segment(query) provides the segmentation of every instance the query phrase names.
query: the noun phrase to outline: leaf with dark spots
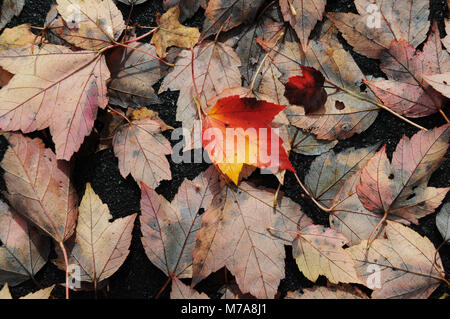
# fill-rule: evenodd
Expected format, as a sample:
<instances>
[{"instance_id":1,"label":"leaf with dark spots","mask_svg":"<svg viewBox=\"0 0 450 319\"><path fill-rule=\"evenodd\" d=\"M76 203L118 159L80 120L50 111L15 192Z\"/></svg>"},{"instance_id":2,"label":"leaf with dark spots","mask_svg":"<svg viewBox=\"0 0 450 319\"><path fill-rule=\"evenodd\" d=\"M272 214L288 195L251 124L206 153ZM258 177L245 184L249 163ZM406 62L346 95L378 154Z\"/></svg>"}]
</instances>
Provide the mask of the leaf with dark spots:
<instances>
[{"instance_id":1,"label":"leaf with dark spots","mask_svg":"<svg viewBox=\"0 0 450 319\"><path fill-rule=\"evenodd\" d=\"M156 188L159 184L161 180L170 180L172 177L169 163L166 156L172 154L172 148L169 141L160 133L170 128L164 122L155 116L132 121L120 127L116 132L113 139L113 144L114 152L119 161L119 170L125 179L130 173L139 185L142 181L151 188Z\"/></svg>"},{"instance_id":2,"label":"leaf with dark spots","mask_svg":"<svg viewBox=\"0 0 450 319\"><path fill-rule=\"evenodd\" d=\"M355 265L350 255L341 247L349 242L343 235L330 228L327 228L321 225L310 225L300 230L298 235L293 243L293 255L301 272L310 280L314 282L318 279L319 275L324 275L332 283L361 283L356 272Z\"/></svg>"},{"instance_id":3,"label":"leaf with dark spots","mask_svg":"<svg viewBox=\"0 0 450 319\"><path fill-rule=\"evenodd\" d=\"M390 162L386 156L386 146L376 153L367 163L362 171L361 182L356 188L358 196L366 209L375 213L393 215L417 224L418 219L432 213L441 203L450 188L442 188L428 187L427 185L432 173L437 169L444 159L450 137L450 124L428 131L418 131L411 139L405 136L399 142Z\"/></svg>"}]
</instances>

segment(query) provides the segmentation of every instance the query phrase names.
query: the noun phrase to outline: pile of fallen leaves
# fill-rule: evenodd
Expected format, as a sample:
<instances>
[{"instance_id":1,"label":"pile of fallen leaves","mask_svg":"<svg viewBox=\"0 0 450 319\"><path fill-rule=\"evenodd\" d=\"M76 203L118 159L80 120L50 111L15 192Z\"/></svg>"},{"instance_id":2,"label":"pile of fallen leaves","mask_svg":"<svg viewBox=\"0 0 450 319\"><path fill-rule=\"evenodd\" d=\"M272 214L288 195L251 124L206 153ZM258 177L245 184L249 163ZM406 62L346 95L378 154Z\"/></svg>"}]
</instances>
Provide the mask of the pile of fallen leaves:
<instances>
[{"instance_id":1,"label":"pile of fallen leaves","mask_svg":"<svg viewBox=\"0 0 450 319\"><path fill-rule=\"evenodd\" d=\"M408 226L437 211L444 201L449 188L428 187L430 176L444 162L450 137L450 124L428 129L416 124L413 119L439 113L448 122L445 107L450 91L450 37L441 38L436 23L429 22L429 0L354 0L358 13L325 13L326 0L282 0L269 2L262 0L178 0L165 2L167 11L157 17L157 26L129 25L112 0L56 0L43 27L22 25L2 31L0 41L0 128L10 144L1 162L7 190L0 205L0 270L1 298L11 298L8 287L35 279L36 274L49 261L67 273L65 286L67 297L74 268L82 284L77 289L101 291L128 256L136 214L111 221L110 211L88 183L80 201L71 181L71 165L88 135L94 139L97 151L113 147L123 178L131 174L141 190L140 230L142 244L150 261L168 276L172 298L208 298L194 290L197 284L224 266L236 280L224 289L224 298L277 298L278 287L285 274L285 246L291 246L299 269L312 283L324 275L329 285L288 293L287 298L427 298L440 284L449 285L438 250L450 239L450 204L444 204L435 220L444 242L439 248ZM186 134L181 152L204 148L213 165L192 180L185 179L171 203L154 190L161 182L172 178L168 157L175 151L162 132L174 129L164 123L150 107L161 102L153 87L159 81L159 93L169 90L179 91L176 115ZM386 111L417 128L417 134L402 137L390 159L381 144L334 153L332 148L340 141L369 129L380 111ZM329 227L315 224L296 203L278 190L261 187L249 177L258 168L274 174L282 186L286 174L293 174L305 193L329 218ZM360 54L380 61L380 68L388 78L367 78L338 38L339 33ZM243 148L228 153L225 131L230 130L264 129L269 133L255 140L245 137ZM289 159L290 152L316 156L302 183ZM3 0L0 29L21 12L26 0ZM182 24L202 7L206 19L201 30ZM267 154L272 142L280 146L263 161L252 162L240 152L250 155ZM24 298L50 298L53 286L30 294ZM225 134L226 140L212 143L209 128ZM142 1L120 0L136 10ZM40 137L31 138L28 133L41 131ZM103 123L102 129L94 128L95 121ZM53 249L56 259L48 260ZM98 117L99 108L107 110Z\"/></svg>"}]
</instances>

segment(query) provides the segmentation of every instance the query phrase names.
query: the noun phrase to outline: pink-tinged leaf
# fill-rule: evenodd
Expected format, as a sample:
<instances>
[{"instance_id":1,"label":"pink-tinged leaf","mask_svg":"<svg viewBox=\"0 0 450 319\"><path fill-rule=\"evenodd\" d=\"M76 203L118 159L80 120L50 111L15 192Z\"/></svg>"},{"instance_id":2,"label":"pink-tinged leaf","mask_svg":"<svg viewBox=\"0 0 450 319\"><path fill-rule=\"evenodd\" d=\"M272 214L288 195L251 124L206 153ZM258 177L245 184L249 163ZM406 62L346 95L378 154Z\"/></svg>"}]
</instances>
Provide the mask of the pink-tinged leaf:
<instances>
[{"instance_id":1,"label":"pink-tinged leaf","mask_svg":"<svg viewBox=\"0 0 450 319\"><path fill-rule=\"evenodd\" d=\"M202 226L197 235L197 243L194 251L193 276L193 285L225 266L234 275L242 293L249 293L258 298L273 298L277 292L278 285L284 277L285 252L284 245L291 243L296 235L292 234L313 222L303 213L298 205L286 197L279 200L278 205L274 207L274 193L262 188L257 189L246 183L242 183L237 190L227 187L216 196L211 207L202 215ZM267 228L273 228L279 231L272 231Z\"/></svg>"},{"instance_id":2,"label":"pink-tinged leaf","mask_svg":"<svg viewBox=\"0 0 450 319\"><path fill-rule=\"evenodd\" d=\"M399 142L392 158L392 163L388 160L385 147L375 154L372 159L368 161L361 174L361 184L356 187L358 196L365 208L375 213L392 215L417 224L418 219L432 213L441 203L450 188L444 188L426 187L432 174L444 160L444 156L448 148L448 143L450 136L450 124L428 131L418 131L411 139L405 136Z\"/></svg>"},{"instance_id":3,"label":"pink-tinged leaf","mask_svg":"<svg viewBox=\"0 0 450 319\"><path fill-rule=\"evenodd\" d=\"M299 231L299 234L293 242L293 255L301 272L310 280L315 283L320 275L324 275L332 283L361 283L355 269L355 265L350 255L342 247L349 242L343 235L330 228L320 225L309 225Z\"/></svg>"},{"instance_id":4,"label":"pink-tinged leaf","mask_svg":"<svg viewBox=\"0 0 450 319\"><path fill-rule=\"evenodd\" d=\"M0 51L0 66L14 75L7 85L0 90L0 128L7 131L20 130L25 133L44 129L49 127L56 149L57 158L68 160L80 147L85 137L90 134L97 114L98 107L104 108L107 104L106 90L106 82L109 78L110 74L107 68L104 57L96 52L84 51L73 52L65 47L54 45L45 45L40 48L35 46L32 52L30 46L14 50Z\"/></svg>"},{"instance_id":5,"label":"pink-tinged leaf","mask_svg":"<svg viewBox=\"0 0 450 319\"><path fill-rule=\"evenodd\" d=\"M74 231L78 213L77 203L78 203L77 195L69 179L70 168L67 162L57 160L55 154L44 146L43 142L37 138L31 139L20 134L12 133L9 139L9 146L0 165L5 170L4 177L7 189L4 195L14 209L36 225L58 242L62 243L72 235Z\"/></svg>"},{"instance_id":6,"label":"pink-tinged leaf","mask_svg":"<svg viewBox=\"0 0 450 319\"><path fill-rule=\"evenodd\" d=\"M49 240L34 229L19 215L10 209L6 203L0 200L0 240L3 245L0 248L0 284L9 283L9 285L14 286L34 277L39 270L46 264L50 249L50 244Z\"/></svg>"},{"instance_id":7,"label":"pink-tinged leaf","mask_svg":"<svg viewBox=\"0 0 450 319\"><path fill-rule=\"evenodd\" d=\"M189 286L186 285L182 282L176 276L172 276L172 290L170 296L171 299L211 299L204 293L200 293L195 290Z\"/></svg>"},{"instance_id":8,"label":"pink-tinged leaf","mask_svg":"<svg viewBox=\"0 0 450 319\"><path fill-rule=\"evenodd\" d=\"M371 296L374 299L426 299L442 282L437 278L445 278L441 259L435 248L428 238L424 237L407 227L395 222L387 221L385 238L375 239L367 251L367 241L363 241L358 245L347 249L355 261L358 273L368 287L374 290Z\"/></svg>"},{"instance_id":9,"label":"pink-tinged leaf","mask_svg":"<svg viewBox=\"0 0 450 319\"><path fill-rule=\"evenodd\" d=\"M104 204L88 183L82 200L80 204L78 222L75 235L67 242L69 263L80 266L80 281L94 283L94 288L102 281L108 278L116 272L128 256L134 223L137 213L111 222L112 217L106 204ZM65 265L63 257L60 250L58 250L58 259L54 261L60 269L65 269Z\"/></svg>"},{"instance_id":10,"label":"pink-tinged leaf","mask_svg":"<svg viewBox=\"0 0 450 319\"><path fill-rule=\"evenodd\" d=\"M144 118L133 121L119 128L114 136L113 142L114 152L119 161L119 167L121 174L125 179L130 173L139 185L142 182L152 188L156 188L159 184L161 180L170 180L172 177L169 163L166 156L172 154L172 149L170 143L161 133L169 127L157 118Z\"/></svg>"},{"instance_id":11,"label":"pink-tinged leaf","mask_svg":"<svg viewBox=\"0 0 450 319\"><path fill-rule=\"evenodd\" d=\"M355 0L355 5L359 14L337 12L339 13L328 13L327 16L336 26L350 45L352 45L357 52L371 58L378 59L383 51L389 49L392 41L397 40L404 39L410 43L415 47L419 46L426 38L427 31L430 25L429 17L430 13L430 2L427 0Z\"/></svg>"},{"instance_id":12,"label":"pink-tinged leaf","mask_svg":"<svg viewBox=\"0 0 450 319\"><path fill-rule=\"evenodd\" d=\"M312 30L318 21L322 20L322 17L325 10L326 0L280 0L280 7L285 21L290 23L296 32L304 50L306 51L310 35Z\"/></svg>"},{"instance_id":13,"label":"pink-tinged leaf","mask_svg":"<svg viewBox=\"0 0 450 319\"><path fill-rule=\"evenodd\" d=\"M415 48L403 39L392 42L390 49L379 56L382 61L381 68L388 76L388 80L372 81L365 81L377 97L381 99L385 105L394 111L402 115L410 117L421 117L430 115L439 111L444 100L424 81L424 75L432 75L438 73L444 73L450 71L450 56L442 47L439 36L439 31L435 24L433 31L425 45L422 52L416 52Z\"/></svg>"},{"instance_id":14,"label":"pink-tinged leaf","mask_svg":"<svg viewBox=\"0 0 450 319\"><path fill-rule=\"evenodd\" d=\"M203 172L192 181L184 180L177 194L171 203L146 185L141 185L142 196L141 203L141 210L142 214L140 218L142 236L141 240L146 253L151 262L168 276L172 273L180 278L192 278L192 271L193 253L195 246L195 237L201 225L200 209L208 210L214 196L220 191L220 176L212 165L207 171Z\"/></svg>"}]
</instances>

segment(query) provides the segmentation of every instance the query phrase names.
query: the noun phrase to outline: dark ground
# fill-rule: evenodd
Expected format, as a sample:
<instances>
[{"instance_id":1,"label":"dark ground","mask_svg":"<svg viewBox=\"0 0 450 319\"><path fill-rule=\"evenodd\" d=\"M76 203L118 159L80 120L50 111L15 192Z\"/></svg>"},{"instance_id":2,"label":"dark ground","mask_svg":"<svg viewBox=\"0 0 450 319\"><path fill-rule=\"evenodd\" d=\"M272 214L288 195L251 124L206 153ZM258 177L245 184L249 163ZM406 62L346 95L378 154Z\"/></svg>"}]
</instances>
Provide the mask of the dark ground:
<instances>
[{"instance_id":1,"label":"dark ground","mask_svg":"<svg viewBox=\"0 0 450 319\"><path fill-rule=\"evenodd\" d=\"M95 191L108 206L114 218L126 216L139 211L140 191L138 186L131 177L124 179L119 172L117 162L112 150L109 149L89 156L76 158L74 165L73 180L81 199L86 182L90 182ZM108 287L104 294L99 294L99 298L154 298L168 278L148 260L140 241L139 219L136 221L129 255L122 267L110 278ZM361 147L381 142L387 144L388 154L392 153L403 134L410 136L417 132L415 128L386 112L381 111L375 123L365 132L338 143L334 149L337 153L348 147ZM185 177L191 179L207 168L207 164L171 164L173 179L169 181L163 181L156 191L171 201ZM287 172L285 184L282 188L286 195L301 205L304 211L317 223L328 225L328 216L317 208L311 201L302 197L302 193L292 174ZM34 26L43 26L46 15L53 1L49 0L26 0L25 8L19 18L14 18L6 27L11 27L24 23L30 23ZM286 276L279 288L282 297L289 291L314 286L298 270L289 248L287 249ZM131 24L136 23L146 26L155 26L156 12L163 12L162 0L152 0L136 7L131 17ZM169 126L180 127L180 123L175 121L175 114L178 92L166 92L160 95L163 104L149 107L159 112L160 116ZM435 225L435 214L422 219L419 226L412 226L416 231L430 239L436 247L441 244L442 238ZM44 286L64 282L64 273L49 262L37 275L36 279ZM214 298L220 296L217 291L222 286L225 275L224 269L199 284L196 288ZM364 57L352 51L342 38L345 47L349 50L364 73L368 75L383 76L376 61ZM429 186L442 187L449 187L450 175L450 161L446 160L432 176ZM431 0L431 12L430 19L438 20L441 37L445 35L443 18L447 13L446 0ZM305 175L314 157L292 153L290 158L301 179ZM326 11L357 12L352 0L328 0ZM414 120L419 124L428 128L439 126L445 123L439 115ZM33 282L29 281L11 289L14 296L21 296L37 289ZM440 252L446 273L450 275L450 245L445 245ZM203 19L202 8L193 18L187 21L187 25L201 27ZM432 298L438 298L445 293L450 294L450 289L443 284L433 293ZM71 292L71 298L94 298L93 292ZM278 184L273 176L264 175L264 184L275 189ZM54 292L55 297L64 299L64 288L58 287ZM118 7L123 13L124 17L128 17L129 7L120 3ZM0 146L0 158L5 153L6 143L2 140ZM326 281L321 277L316 284L325 285ZM169 287L161 297L169 297ZM1 189L5 189L3 180L0 181ZM450 199L448 195L444 203Z\"/></svg>"}]
</instances>

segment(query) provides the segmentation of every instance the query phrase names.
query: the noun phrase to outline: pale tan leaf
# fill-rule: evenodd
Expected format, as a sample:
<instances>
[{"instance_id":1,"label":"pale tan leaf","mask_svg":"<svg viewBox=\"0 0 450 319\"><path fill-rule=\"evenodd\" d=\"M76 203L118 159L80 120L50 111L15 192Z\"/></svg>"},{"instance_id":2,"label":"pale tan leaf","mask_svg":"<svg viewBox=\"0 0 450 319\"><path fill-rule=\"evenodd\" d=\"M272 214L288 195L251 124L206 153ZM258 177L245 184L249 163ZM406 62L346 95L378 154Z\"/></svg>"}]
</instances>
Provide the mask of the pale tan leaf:
<instances>
[{"instance_id":1,"label":"pale tan leaf","mask_svg":"<svg viewBox=\"0 0 450 319\"><path fill-rule=\"evenodd\" d=\"M310 225L300 230L299 234L293 243L293 255L301 272L310 280L314 282L318 279L319 275L324 275L332 283L361 283L355 269L355 265L350 255L341 247L349 242L343 235L330 228L320 225Z\"/></svg>"},{"instance_id":2,"label":"pale tan leaf","mask_svg":"<svg viewBox=\"0 0 450 319\"><path fill-rule=\"evenodd\" d=\"M111 222L112 217L106 204L104 204L88 183L79 208L79 216L75 236L67 243L69 264L79 265L81 269L81 281L97 284L113 275L123 263L128 255L129 251L134 223L137 213ZM65 269L64 261L60 251L58 251L58 259L54 261L60 269Z\"/></svg>"},{"instance_id":3,"label":"pale tan leaf","mask_svg":"<svg viewBox=\"0 0 450 319\"><path fill-rule=\"evenodd\" d=\"M174 46L190 49L196 45L199 39L200 35L198 28L184 26L179 22L180 10L178 6L177 6L171 8L160 17L158 30L152 35L151 44L155 45L157 54L161 57L165 57L167 48Z\"/></svg>"},{"instance_id":4,"label":"pale tan leaf","mask_svg":"<svg viewBox=\"0 0 450 319\"><path fill-rule=\"evenodd\" d=\"M369 299L362 292L356 289L349 285L331 285L327 287L321 286L315 286L317 287L303 289L302 291L289 291L285 299L348 299Z\"/></svg>"},{"instance_id":5,"label":"pale tan leaf","mask_svg":"<svg viewBox=\"0 0 450 319\"><path fill-rule=\"evenodd\" d=\"M289 22L296 32L304 50L308 49L307 48L310 34L317 22L321 20L325 10L326 0L280 0L280 8L286 22Z\"/></svg>"},{"instance_id":6,"label":"pale tan leaf","mask_svg":"<svg viewBox=\"0 0 450 319\"><path fill-rule=\"evenodd\" d=\"M450 239L450 203L446 203L439 212L436 217L436 225L438 229L445 241L449 241Z\"/></svg>"},{"instance_id":7,"label":"pale tan leaf","mask_svg":"<svg viewBox=\"0 0 450 319\"><path fill-rule=\"evenodd\" d=\"M148 186L155 189L159 184L161 180L170 180L172 177L169 163L166 156L172 154L172 149L170 143L161 133L169 127L158 118L146 118L144 119L136 120L119 128L114 136L113 142L114 152L119 161L119 169L122 176L126 178L130 173L139 185L142 181Z\"/></svg>"},{"instance_id":8,"label":"pale tan leaf","mask_svg":"<svg viewBox=\"0 0 450 319\"><path fill-rule=\"evenodd\" d=\"M186 285L180 280L175 276L173 276L172 279L172 290L170 296L171 299L211 299L204 293L199 293L189 286Z\"/></svg>"},{"instance_id":9,"label":"pale tan leaf","mask_svg":"<svg viewBox=\"0 0 450 319\"><path fill-rule=\"evenodd\" d=\"M439 285L441 281L436 278L443 278L444 274L440 257L430 240L407 227L395 222L388 221L386 228L386 238L375 239L367 252L367 241L363 241L358 245L347 249L355 261L358 273L366 284L374 289L371 298L378 299L408 299L427 298ZM380 280L379 285L376 278Z\"/></svg>"},{"instance_id":10,"label":"pale tan leaf","mask_svg":"<svg viewBox=\"0 0 450 319\"><path fill-rule=\"evenodd\" d=\"M52 286L37 291L33 293L30 293L25 296L18 298L20 299L24 299L33 300L40 299L44 300L45 299L49 299L53 290L55 286L56 285L52 285Z\"/></svg>"},{"instance_id":11,"label":"pale tan leaf","mask_svg":"<svg viewBox=\"0 0 450 319\"><path fill-rule=\"evenodd\" d=\"M43 142L37 138L31 139L20 134L12 133L9 139L9 146L0 165L5 171L4 178L8 192L4 194L14 209L36 225L58 242L62 243L73 234L78 214L77 201L77 195L69 179L70 168L68 163L64 161L58 161L55 154L44 146Z\"/></svg>"},{"instance_id":12,"label":"pale tan leaf","mask_svg":"<svg viewBox=\"0 0 450 319\"><path fill-rule=\"evenodd\" d=\"M12 299L12 296L9 290L8 283L6 283L0 291L0 300L11 299Z\"/></svg>"},{"instance_id":13,"label":"pale tan leaf","mask_svg":"<svg viewBox=\"0 0 450 319\"><path fill-rule=\"evenodd\" d=\"M61 17L53 22L50 26L58 36L78 48L90 50L99 50L110 45L118 39L125 27L122 14L118 9L112 0L57 0L57 5L56 9Z\"/></svg>"}]
</instances>

